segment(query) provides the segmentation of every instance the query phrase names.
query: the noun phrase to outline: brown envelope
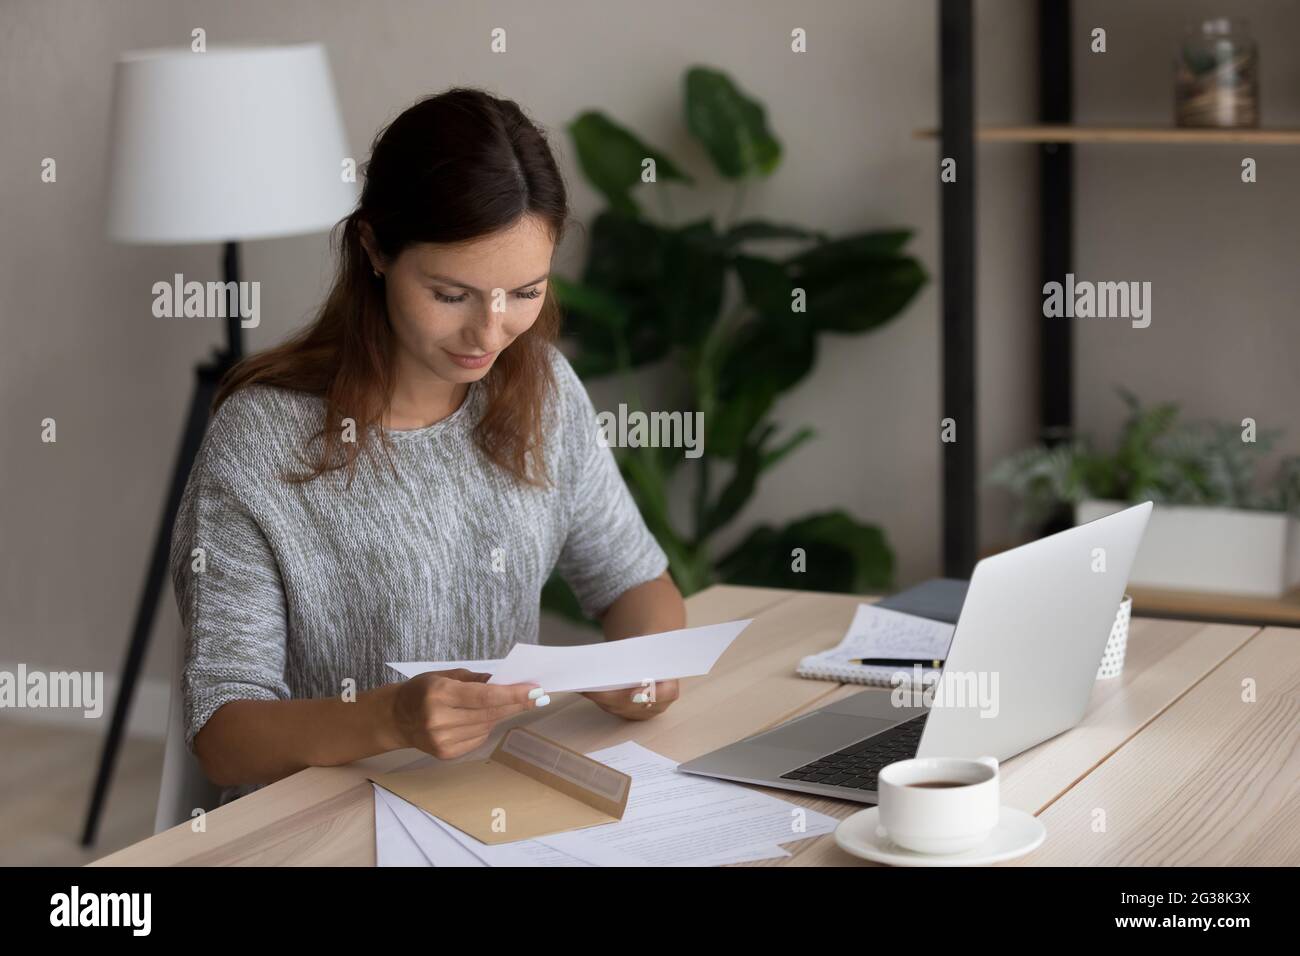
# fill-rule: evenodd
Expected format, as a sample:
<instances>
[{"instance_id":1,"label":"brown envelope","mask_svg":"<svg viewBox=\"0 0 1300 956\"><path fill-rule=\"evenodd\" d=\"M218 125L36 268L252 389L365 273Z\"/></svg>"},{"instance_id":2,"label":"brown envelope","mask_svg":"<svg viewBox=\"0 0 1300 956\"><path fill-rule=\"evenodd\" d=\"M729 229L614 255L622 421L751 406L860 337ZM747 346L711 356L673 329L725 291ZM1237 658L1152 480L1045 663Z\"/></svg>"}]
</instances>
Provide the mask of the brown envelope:
<instances>
[{"instance_id":1,"label":"brown envelope","mask_svg":"<svg viewBox=\"0 0 1300 956\"><path fill-rule=\"evenodd\" d=\"M523 728L512 728L506 734L487 761L448 764L418 770L377 775L369 780L486 844L508 843L621 820L630 791L631 777Z\"/></svg>"}]
</instances>

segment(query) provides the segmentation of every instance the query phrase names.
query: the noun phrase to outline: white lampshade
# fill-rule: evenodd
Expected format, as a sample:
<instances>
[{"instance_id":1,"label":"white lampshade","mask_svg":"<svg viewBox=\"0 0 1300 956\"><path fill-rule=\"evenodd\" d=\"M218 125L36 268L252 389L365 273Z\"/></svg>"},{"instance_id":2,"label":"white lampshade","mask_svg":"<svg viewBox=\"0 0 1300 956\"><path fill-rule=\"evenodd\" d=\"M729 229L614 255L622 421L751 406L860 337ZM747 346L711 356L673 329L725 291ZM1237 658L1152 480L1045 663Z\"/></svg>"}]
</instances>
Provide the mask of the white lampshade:
<instances>
[{"instance_id":1,"label":"white lampshade","mask_svg":"<svg viewBox=\"0 0 1300 956\"><path fill-rule=\"evenodd\" d=\"M108 234L115 240L142 243L187 243L267 238L326 230L353 209L357 196L356 183L343 180L343 161L350 157L324 48L318 44L215 49L201 53L184 49L139 51L123 55L115 66Z\"/></svg>"}]
</instances>

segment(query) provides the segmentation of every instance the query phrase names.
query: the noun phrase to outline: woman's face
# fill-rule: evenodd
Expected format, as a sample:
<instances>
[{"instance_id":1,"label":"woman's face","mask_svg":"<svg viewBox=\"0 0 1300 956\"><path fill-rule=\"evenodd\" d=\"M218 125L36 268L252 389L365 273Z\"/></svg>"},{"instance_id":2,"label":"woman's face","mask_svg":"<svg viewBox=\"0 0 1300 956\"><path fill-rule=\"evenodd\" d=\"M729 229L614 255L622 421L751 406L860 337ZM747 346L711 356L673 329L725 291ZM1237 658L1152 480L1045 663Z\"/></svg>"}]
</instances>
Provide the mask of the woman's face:
<instances>
[{"instance_id":1,"label":"woman's face","mask_svg":"<svg viewBox=\"0 0 1300 956\"><path fill-rule=\"evenodd\" d=\"M501 352L535 323L543 302L555 244L543 222L530 214L503 231L458 245L423 243L410 246L389 263L376 263L384 275L388 313L401 351L440 378L450 383L469 383L485 376Z\"/></svg>"}]
</instances>

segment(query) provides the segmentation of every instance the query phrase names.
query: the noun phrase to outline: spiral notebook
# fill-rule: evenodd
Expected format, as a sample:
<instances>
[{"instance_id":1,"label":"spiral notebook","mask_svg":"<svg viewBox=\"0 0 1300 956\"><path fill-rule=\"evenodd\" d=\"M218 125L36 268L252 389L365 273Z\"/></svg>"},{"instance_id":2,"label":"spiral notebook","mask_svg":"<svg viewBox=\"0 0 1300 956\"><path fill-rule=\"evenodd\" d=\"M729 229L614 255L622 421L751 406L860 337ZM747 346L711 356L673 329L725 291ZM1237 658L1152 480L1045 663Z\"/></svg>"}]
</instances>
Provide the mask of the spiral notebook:
<instances>
[{"instance_id":1,"label":"spiral notebook","mask_svg":"<svg viewBox=\"0 0 1300 956\"><path fill-rule=\"evenodd\" d=\"M852 663L862 658L910 661L944 661L955 629L953 624L869 604L859 604L847 633L841 642L833 649L804 657L796 670L797 675L804 678L893 687L896 683L910 684L918 675L922 682L937 679L943 667L924 666L916 667L909 663L893 663L886 665ZM895 674L903 674L902 678L896 682Z\"/></svg>"}]
</instances>

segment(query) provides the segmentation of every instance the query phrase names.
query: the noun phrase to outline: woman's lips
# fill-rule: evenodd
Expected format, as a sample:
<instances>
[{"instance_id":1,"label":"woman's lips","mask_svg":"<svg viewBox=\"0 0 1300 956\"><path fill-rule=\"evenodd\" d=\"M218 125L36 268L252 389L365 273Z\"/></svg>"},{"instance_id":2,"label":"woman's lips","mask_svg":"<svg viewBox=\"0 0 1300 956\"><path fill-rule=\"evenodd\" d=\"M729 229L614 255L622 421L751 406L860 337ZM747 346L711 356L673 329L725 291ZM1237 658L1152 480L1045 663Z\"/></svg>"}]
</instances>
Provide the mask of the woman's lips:
<instances>
[{"instance_id":1,"label":"woman's lips","mask_svg":"<svg viewBox=\"0 0 1300 956\"><path fill-rule=\"evenodd\" d=\"M495 352L478 355L471 355L454 353L449 350L443 349L455 363L464 368L469 369L480 369L485 367L491 363L496 354Z\"/></svg>"}]
</instances>

